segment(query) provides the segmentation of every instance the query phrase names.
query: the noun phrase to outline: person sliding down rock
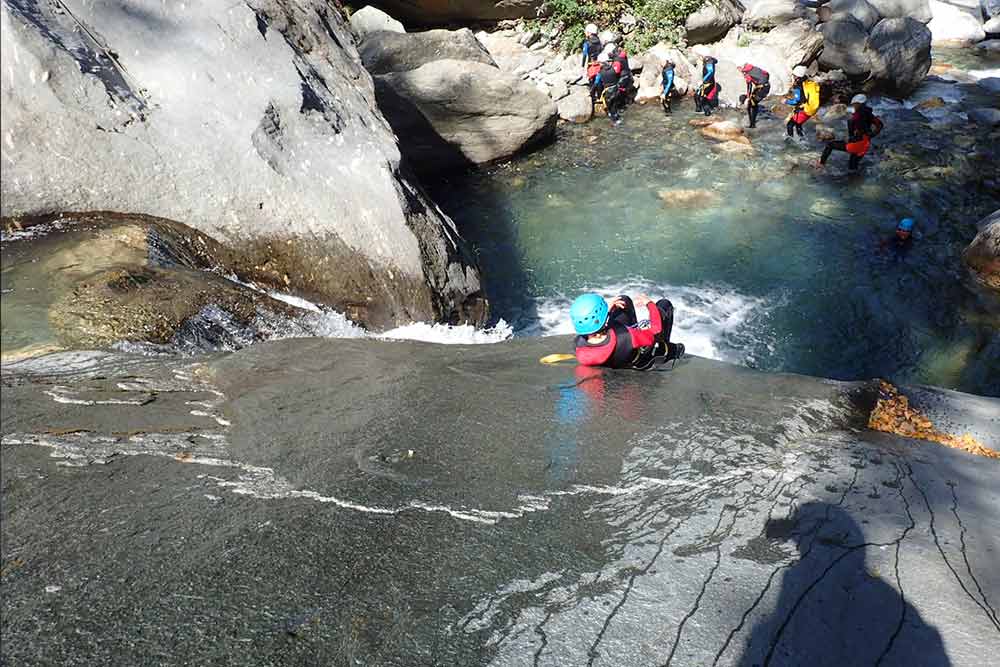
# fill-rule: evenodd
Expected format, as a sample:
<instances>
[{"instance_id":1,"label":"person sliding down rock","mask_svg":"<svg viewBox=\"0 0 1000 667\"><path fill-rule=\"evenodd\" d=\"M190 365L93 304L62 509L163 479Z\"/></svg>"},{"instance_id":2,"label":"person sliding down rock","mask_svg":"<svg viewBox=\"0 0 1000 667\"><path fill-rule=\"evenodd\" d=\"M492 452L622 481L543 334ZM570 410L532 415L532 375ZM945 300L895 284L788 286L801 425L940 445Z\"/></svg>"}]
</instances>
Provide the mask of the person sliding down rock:
<instances>
[{"instance_id":1,"label":"person sliding down rock","mask_svg":"<svg viewBox=\"0 0 1000 667\"><path fill-rule=\"evenodd\" d=\"M696 112L700 112L707 116L711 115L712 109L718 106L719 86L715 79L715 66L718 61L702 49L696 46L694 52L703 58L702 81L694 96Z\"/></svg>"},{"instance_id":2,"label":"person sliding down rock","mask_svg":"<svg viewBox=\"0 0 1000 667\"><path fill-rule=\"evenodd\" d=\"M585 27L585 39L582 46L582 66L588 81L592 84L600 68L600 64L596 61L604 48L598 36L598 29L596 25L591 23Z\"/></svg>"},{"instance_id":3,"label":"person sliding down rock","mask_svg":"<svg viewBox=\"0 0 1000 667\"><path fill-rule=\"evenodd\" d=\"M656 364L683 357L684 344L669 342L673 321L673 306L669 300L662 299L655 303L647 295L637 294L634 301L624 294L609 301L594 293L588 293L577 298L570 307L570 316L577 335L575 342L575 356L580 364L586 366L601 366L619 369L649 370Z\"/></svg>"},{"instance_id":4,"label":"person sliding down rock","mask_svg":"<svg viewBox=\"0 0 1000 667\"><path fill-rule=\"evenodd\" d=\"M749 121L749 128L755 128L760 104L770 93L769 72L748 63L739 68L746 81L747 89L746 94L740 96L740 103L746 107Z\"/></svg>"},{"instance_id":5,"label":"person sliding down rock","mask_svg":"<svg viewBox=\"0 0 1000 667\"><path fill-rule=\"evenodd\" d=\"M615 126L621 124L620 111L620 101L619 80L620 64L611 62L606 53L602 53L598 59L601 65L601 69L595 79L592 89L592 97L600 96L605 106L609 118Z\"/></svg>"},{"instance_id":6,"label":"person sliding down rock","mask_svg":"<svg viewBox=\"0 0 1000 667\"><path fill-rule=\"evenodd\" d=\"M664 60L662 67L662 93L660 97L662 107L666 115L672 113L671 104L671 98L676 92L674 85L674 63L669 60Z\"/></svg>"},{"instance_id":7,"label":"person sliding down rock","mask_svg":"<svg viewBox=\"0 0 1000 667\"><path fill-rule=\"evenodd\" d=\"M791 90L785 99L784 103L793 107L793 111L787 120L786 128L788 137L793 137L793 132L797 134L800 139L804 139L803 125L818 111L820 104L820 94L819 85L814 81L807 79L807 70L805 66L800 65L793 68L794 81Z\"/></svg>"},{"instance_id":8,"label":"person sliding down rock","mask_svg":"<svg viewBox=\"0 0 1000 667\"><path fill-rule=\"evenodd\" d=\"M848 141L831 141L826 144L817 166L822 168L834 150L846 152L850 155L849 162L849 169L854 170L858 168L862 159L870 149L872 137L877 136L883 128L882 122L867 104L867 98L864 94L854 95L851 101L853 112L848 121Z\"/></svg>"}]
</instances>

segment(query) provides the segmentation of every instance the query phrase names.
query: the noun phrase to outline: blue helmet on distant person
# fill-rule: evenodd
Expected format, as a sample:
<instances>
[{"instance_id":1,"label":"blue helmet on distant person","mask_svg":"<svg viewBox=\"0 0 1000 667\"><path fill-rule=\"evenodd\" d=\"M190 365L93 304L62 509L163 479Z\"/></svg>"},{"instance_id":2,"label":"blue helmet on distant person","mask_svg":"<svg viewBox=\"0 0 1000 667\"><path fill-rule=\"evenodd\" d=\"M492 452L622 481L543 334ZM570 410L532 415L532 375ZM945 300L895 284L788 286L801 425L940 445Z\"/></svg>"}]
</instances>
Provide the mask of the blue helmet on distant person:
<instances>
[{"instance_id":1,"label":"blue helmet on distant person","mask_svg":"<svg viewBox=\"0 0 1000 667\"><path fill-rule=\"evenodd\" d=\"M898 223L897 229L903 231L908 232L912 231L915 223L912 218L904 218Z\"/></svg>"},{"instance_id":2,"label":"blue helmet on distant person","mask_svg":"<svg viewBox=\"0 0 1000 667\"><path fill-rule=\"evenodd\" d=\"M570 316L576 333L580 335L587 335L592 334L604 328L608 318L609 308L604 298L595 293L586 293L575 299L570 308Z\"/></svg>"}]
</instances>

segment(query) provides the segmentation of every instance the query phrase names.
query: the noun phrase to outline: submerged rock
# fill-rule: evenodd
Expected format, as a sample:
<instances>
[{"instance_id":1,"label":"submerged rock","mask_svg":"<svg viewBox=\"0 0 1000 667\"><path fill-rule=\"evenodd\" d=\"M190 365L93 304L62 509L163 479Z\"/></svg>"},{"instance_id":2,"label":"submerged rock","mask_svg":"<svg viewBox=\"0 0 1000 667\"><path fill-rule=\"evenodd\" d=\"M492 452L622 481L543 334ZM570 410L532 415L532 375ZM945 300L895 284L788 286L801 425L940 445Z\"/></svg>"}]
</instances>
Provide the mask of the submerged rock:
<instances>
[{"instance_id":1,"label":"submerged rock","mask_svg":"<svg viewBox=\"0 0 1000 667\"><path fill-rule=\"evenodd\" d=\"M724 140L730 140L738 138L745 140L743 127L733 121L726 121L720 121L701 127L699 131L704 136L715 139Z\"/></svg>"},{"instance_id":2,"label":"submerged rock","mask_svg":"<svg viewBox=\"0 0 1000 667\"><path fill-rule=\"evenodd\" d=\"M663 203L671 207L692 208L700 208L713 206L717 204L721 199L720 195L715 191L704 189L668 189L664 188L659 190L657 194Z\"/></svg>"},{"instance_id":3,"label":"submerged rock","mask_svg":"<svg viewBox=\"0 0 1000 667\"><path fill-rule=\"evenodd\" d=\"M979 232L963 254L964 261L974 270L985 283L996 289L1000 290L1000 209L978 222Z\"/></svg>"},{"instance_id":4,"label":"submerged rock","mask_svg":"<svg viewBox=\"0 0 1000 667\"><path fill-rule=\"evenodd\" d=\"M51 3L4 2L0 44L3 63L20 63L1 78L0 93L4 134L1 215L14 216L85 210L137 211L181 221L225 243L251 264L267 265L316 299L346 311L352 305L362 323L377 328L419 320L482 320L486 314L475 261L450 220L424 195L401 158L395 137L376 105L372 80L361 66L347 21L335 6L320 0L261 0L248 4L195 3L183 10L152 0L135 0L126 12L117 3L82 3L70 13Z\"/></svg>"}]
</instances>

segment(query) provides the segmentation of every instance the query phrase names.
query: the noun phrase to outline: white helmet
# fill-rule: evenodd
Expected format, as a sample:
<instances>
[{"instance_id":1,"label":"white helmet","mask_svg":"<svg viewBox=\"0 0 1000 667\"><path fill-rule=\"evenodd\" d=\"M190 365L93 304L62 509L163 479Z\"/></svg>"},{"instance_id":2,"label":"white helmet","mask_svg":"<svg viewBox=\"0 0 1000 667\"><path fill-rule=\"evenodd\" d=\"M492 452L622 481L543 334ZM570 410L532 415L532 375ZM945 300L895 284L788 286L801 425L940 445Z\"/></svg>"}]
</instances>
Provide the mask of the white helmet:
<instances>
[{"instance_id":1,"label":"white helmet","mask_svg":"<svg viewBox=\"0 0 1000 667\"><path fill-rule=\"evenodd\" d=\"M803 65L798 65L792 69L793 75L798 78L804 78L807 74L807 68Z\"/></svg>"},{"instance_id":2,"label":"white helmet","mask_svg":"<svg viewBox=\"0 0 1000 667\"><path fill-rule=\"evenodd\" d=\"M867 103L867 97L863 94L859 94L854 96L851 100L850 104L863 104Z\"/></svg>"},{"instance_id":3,"label":"white helmet","mask_svg":"<svg viewBox=\"0 0 1000 667\"><path fill-rule=\"evenodd\" d=\"M590 22L585 28L585 35L595 35L598 33L598 29L596 25Z\"/></svg>"},{"instance_id":4,"label":"white helmet","mask_svg":"<svg viewBox=\"0 0 1000 667\"><path fill-rule=\"evenodd\" d=\"M597 61L601 63L605 63L609 62L609 57L607 53L601 53L598 57Z\"/></svg>"},{"instance_id":5,"label":"white helmet","mask_svg":"<svg viewBox=\"0 0 1000 667\"><path fill-rule=\"evenodd\" d=\"M604 46L603 53L610 55L616 52L617 46L614 42L609 42Z\"/></svg>"}]
</instances>

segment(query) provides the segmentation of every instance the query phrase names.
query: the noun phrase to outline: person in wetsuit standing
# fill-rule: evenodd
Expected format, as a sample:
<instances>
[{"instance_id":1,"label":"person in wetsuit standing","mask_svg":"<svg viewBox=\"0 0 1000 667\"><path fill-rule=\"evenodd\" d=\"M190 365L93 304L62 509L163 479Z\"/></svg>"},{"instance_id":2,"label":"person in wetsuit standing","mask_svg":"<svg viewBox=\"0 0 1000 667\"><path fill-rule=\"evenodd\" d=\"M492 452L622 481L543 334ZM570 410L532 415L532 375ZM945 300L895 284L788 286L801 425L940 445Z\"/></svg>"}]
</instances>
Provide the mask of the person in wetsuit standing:
<instances>
[{"instance_id":1,"label":"person in wetsuit standing","mask_svg":"<svg viewBox=\"0 0 1000 667\"><path fill-rule=\"evenodd\" d=\"M747 87L746 94L740 96L740 102L746 106L750 128L755 128L760 104L770 93L769 73L761 68L748 63L741 66L740 71L745 79Z\"/></svg>"},{"instance_id":2,"label":"person in wetsuit standing","mask_svg":"<svg viewBox=\"0 0 1000 667\"><path fill-rule=\"evenodd\" d=\"M684 345L669 340L673 324L673 306L669 300L662 299L654 303L648 296L639 293L634 300L625 295L617 296L609 302L596 293L580 295L571 305L570 314L577 336L575 342L575 355L581 365L625 369L648 370L656 364L681 357L684 353Z\"/></svg>"},{"instance_id":3,"label":"person in wetsuit standing","mask_svg":"<svg viewBox=\"0 0 1000 667\"><path fill-rule=\"evenodd\" d=\"M846 152L850 155L848 168L853 171L857 169L862 159L867 153L871 145L871 139L882 131L883 124L867 104L867 98L864 94L854 95L851 101L853 112L848 121L848 141L831 141L826 144L817 166L824 167L833 150Z\"/></svg>"}]
</instances>

